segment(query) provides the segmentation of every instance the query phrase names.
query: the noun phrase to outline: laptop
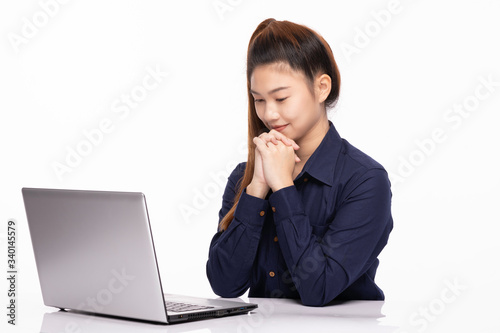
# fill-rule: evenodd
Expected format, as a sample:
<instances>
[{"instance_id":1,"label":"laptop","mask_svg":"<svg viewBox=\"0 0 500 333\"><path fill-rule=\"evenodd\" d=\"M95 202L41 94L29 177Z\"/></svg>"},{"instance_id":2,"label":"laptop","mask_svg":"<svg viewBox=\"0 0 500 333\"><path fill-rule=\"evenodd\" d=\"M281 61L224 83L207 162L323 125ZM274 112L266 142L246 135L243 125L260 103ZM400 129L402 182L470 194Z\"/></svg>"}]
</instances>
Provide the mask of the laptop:
<instances>
[{"instance_id":1,"label":"laptop","mask_svg":"<svg viewBox=\"0 0 500 333\"><path fill-rule=\"evenodd\" d=\"M208 299L168 294L164 294L159 272L144 193L137 192L124 192L23 188L22 192L44 304L48 306L90 314L104 315L160 323L173 323L247 313L257 308L257 304L220 299ZM193 278L185 280L194 283Z\"/></svg>"}]
</instances>

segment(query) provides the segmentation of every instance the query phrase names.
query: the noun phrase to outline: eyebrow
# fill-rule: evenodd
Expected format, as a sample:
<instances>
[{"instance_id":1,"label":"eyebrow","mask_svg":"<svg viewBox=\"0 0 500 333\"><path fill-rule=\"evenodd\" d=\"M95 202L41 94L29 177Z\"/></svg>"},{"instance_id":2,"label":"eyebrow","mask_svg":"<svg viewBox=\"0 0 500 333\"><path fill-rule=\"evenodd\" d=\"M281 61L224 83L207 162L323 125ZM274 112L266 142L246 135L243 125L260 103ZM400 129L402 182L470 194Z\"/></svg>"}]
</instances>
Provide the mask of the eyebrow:
<instances>
[{"instance_id":1,"label":"eyebrow","mask_svg":"<svg viewBox=\"0 0 500 333\"><path fill-rule=\"evenodd\" d=\"M279 87L272 90L268 92L268 94L272 94L282 90L290 88L290 86L286 86L288 87ZM261 94L252 90L249 91L253 94L260 95L261 95Z\"/></svg>"}]
</instances>

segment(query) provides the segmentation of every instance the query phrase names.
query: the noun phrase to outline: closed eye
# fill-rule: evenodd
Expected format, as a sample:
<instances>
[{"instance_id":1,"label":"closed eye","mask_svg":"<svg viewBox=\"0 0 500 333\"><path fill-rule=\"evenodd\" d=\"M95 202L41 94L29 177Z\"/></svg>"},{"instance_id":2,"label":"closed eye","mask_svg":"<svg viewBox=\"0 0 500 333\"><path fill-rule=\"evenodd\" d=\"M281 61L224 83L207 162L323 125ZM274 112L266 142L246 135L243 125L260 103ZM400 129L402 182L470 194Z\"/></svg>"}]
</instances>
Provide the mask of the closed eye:
<instances>
[{"instance_id":1,"label":"closed eye","mask_svg":"<svg viewBox=\"0 0 500 333\"><path fill-rule=\"evenodd\" d=\"M264 102L264 99L254 99L255 104L256 103L259 103ZM277 102L281 102L285 101L288 97L283 98L277 99L276 100Z\"/></svg>"}]
</instances>

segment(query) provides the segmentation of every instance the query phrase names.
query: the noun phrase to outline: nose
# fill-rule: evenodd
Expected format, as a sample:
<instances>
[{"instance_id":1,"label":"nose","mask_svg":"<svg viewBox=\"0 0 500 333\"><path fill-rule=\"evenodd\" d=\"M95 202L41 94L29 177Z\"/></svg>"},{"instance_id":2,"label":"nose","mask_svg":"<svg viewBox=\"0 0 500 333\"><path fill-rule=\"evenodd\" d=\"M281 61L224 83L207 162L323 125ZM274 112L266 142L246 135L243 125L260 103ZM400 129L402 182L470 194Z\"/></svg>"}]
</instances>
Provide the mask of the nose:
<instances>
[{"instance_id":1,"label":"nose","mask_svg":"<svg viewBox=\"0 0 500 333\"><path fill-rule=\"evenodd\" d=\"M280 115L276 106L272 103L268 103L265 107L264 114L264 118L265 122L270 123L274 122L280 118Z\"/></svg>"}]
</instances>

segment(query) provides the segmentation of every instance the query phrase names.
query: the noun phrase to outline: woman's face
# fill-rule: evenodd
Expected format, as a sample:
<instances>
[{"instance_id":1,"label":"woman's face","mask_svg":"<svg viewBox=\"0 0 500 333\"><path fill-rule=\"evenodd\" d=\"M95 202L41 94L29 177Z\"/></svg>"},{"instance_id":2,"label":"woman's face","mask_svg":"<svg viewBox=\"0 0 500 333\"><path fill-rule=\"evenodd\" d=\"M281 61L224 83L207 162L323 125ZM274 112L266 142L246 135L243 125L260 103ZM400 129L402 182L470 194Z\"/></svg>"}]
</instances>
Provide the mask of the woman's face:
<instances>
[{"instance_id":1,"label":"woman's face","mask_svg":"<svg viewBox=\"0 0 500 333\"><path fill-rule=\"evenodd\" d=\"M312 94L307 84L307 80L304 74L294 70L288 65L281 63L277 64L261 65L256 67L250 79L251 87L251 92L254 98L257 115L269 130L274 129L282 133L289 138L298 142L310 136L314 136L314 131L318 128L325 128L319 125L323 121L328 121L322 99L316 88L316 81L314 85L315 95Z\"/></svg>"}]
</instances>

